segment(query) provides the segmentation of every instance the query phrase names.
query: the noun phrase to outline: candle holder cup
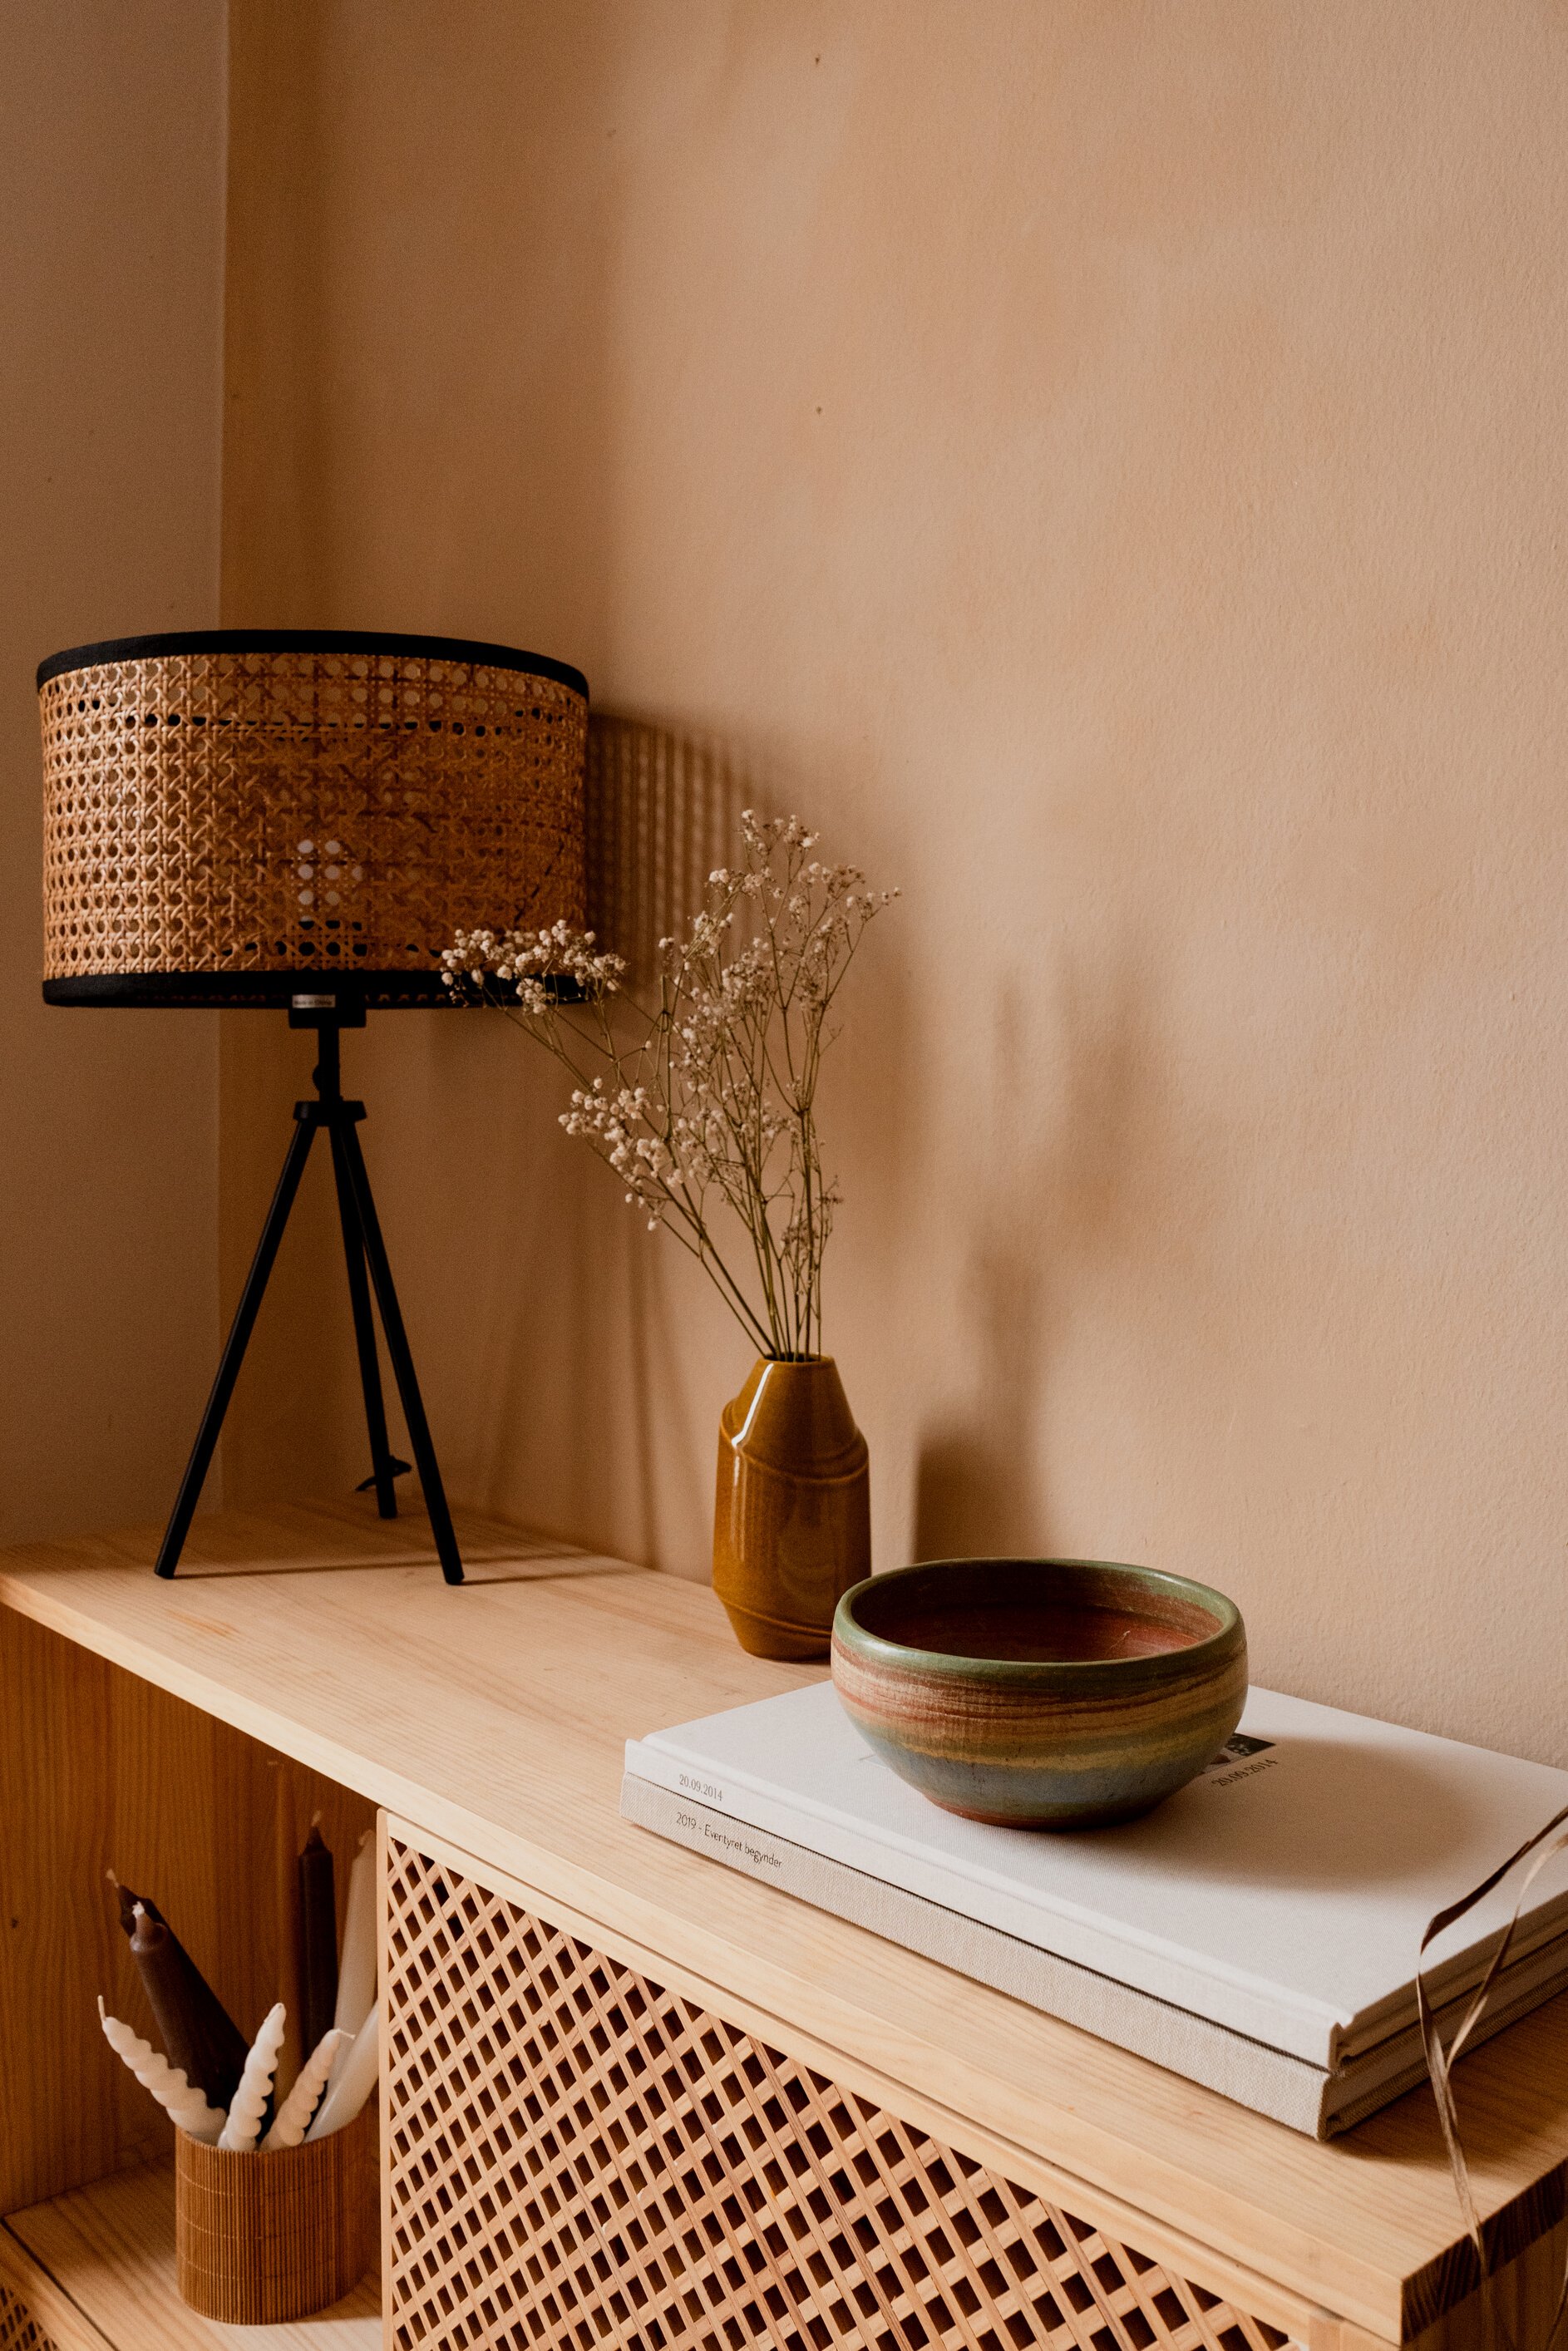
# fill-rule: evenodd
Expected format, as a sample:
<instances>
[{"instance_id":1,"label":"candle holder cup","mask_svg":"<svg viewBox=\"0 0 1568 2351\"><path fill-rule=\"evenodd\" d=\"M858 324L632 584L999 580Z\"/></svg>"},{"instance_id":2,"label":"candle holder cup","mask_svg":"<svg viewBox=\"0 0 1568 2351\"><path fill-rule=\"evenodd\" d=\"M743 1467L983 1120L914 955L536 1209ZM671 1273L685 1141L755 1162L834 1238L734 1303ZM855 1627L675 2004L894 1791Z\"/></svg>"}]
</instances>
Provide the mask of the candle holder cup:
<instances>
[{"instance_id":1,"label":"candle holder cup","mask_svg":"<svg viewBox=\"0 0 1568 2351\"><path fill-rule=\"evenodd\" d=\"M223 2150L179 2134L176 2147L176 2243L178 2288L186 2304L206 2318L227 2324L282 2324L328 2309L350 2292L376 2258L378 2231L377 2123L373 2100L351 2123L329 2137L269 2154Z\"/></svg>"}]
</instances>

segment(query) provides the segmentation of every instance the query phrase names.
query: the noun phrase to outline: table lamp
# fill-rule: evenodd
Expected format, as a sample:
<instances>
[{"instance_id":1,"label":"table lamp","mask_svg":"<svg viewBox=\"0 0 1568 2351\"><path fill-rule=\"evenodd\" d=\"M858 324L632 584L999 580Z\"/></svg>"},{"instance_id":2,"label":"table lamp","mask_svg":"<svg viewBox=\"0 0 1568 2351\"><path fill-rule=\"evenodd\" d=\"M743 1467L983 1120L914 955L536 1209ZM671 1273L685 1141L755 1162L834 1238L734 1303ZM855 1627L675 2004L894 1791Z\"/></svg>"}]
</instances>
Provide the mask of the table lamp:
<instances>
[{"instance_id":1,"label":"table lamp","mask_svg":"<svg viewBox=\"0 0 1568 2351\"><path fill-rule=\"evenodd\" d=\"M47 658L37 671L45 757L45 1001L58 1005L277 1007L319 1037L315 1098L295 1104L296 1126L155 1566L173 1575L313 1140L324 1129L331 1152L371 1458L371 1478L382 1517L396 1516L394 1478L408 1468L390 1451L371 1300L373 1291L444 1575L458 1583L463 1569L357 1132L365 1107L340 1093L340 1033L373 1009L450 1003L439 957L458 926L536 927L583 921L583 781L588 684L565 663L497 645L415 635L304 631L222 631L144 636L79 646Z\"/></svg>"}]
</instances>

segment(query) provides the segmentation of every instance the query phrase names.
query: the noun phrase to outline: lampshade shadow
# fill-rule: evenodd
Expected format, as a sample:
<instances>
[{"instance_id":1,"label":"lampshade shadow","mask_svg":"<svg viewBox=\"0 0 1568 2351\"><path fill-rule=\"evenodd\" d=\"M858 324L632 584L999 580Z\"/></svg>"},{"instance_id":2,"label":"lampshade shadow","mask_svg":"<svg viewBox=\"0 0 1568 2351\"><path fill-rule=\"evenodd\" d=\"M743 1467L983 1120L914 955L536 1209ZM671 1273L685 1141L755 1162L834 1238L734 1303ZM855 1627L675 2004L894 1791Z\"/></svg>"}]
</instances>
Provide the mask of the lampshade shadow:
<instances>
[{"instance_id":1,"label":"lampshade shadow","mask_svg":"<svg viewBox=\"0 0 1568 2351\"><path fill-rule=\"evenodd\" d=\"M590 716L585 778L588 920L598 940L626 959L634 985L656 974L659 942L684 932L701 904L710 872L733 860L738 841L740 811L749 797L746 778L730 753L716 739L686 735L638 717L601 711Z\"/></svg>"},{"instance_id":2,"label":"lampshade shadow","mask_svg":"<svg viewBox=\"0 0 1568 2351\"><path fill-rule=\"evenodd\" d=\"M510 1102L512 1164L496 1165L486 1210L495 1249L481 1384L457 1419L476 1431L467 1489L494 1510L554 1527L636 1559L693 1568L688 1531L712 1506L709 1438L695 1447L688 1432L705 1419L688 1394L695 1370L680 1338L685 1317L709 1311L703 1284L630 1217L609 1173L557 1135L558 1079L531 1057L517 1069L526 1092ZM736 858L742 807L765 801L747 761L719 739L622 713L594 711L590 716L585 776L587 915L598 942L626 959L632 989L643 990L657 975L659 941L688 931L715 868ZM511 1204L517 1186L552 1164L561 1171L547 1214L532 1226L520 1255ZM576 1413L554 1426L541 1403L541 1384L596 1399L591 1426ZM476 1053L515 1050L512 1041L464 1030L452 1043Z\"/></svg>"}]
</instances>

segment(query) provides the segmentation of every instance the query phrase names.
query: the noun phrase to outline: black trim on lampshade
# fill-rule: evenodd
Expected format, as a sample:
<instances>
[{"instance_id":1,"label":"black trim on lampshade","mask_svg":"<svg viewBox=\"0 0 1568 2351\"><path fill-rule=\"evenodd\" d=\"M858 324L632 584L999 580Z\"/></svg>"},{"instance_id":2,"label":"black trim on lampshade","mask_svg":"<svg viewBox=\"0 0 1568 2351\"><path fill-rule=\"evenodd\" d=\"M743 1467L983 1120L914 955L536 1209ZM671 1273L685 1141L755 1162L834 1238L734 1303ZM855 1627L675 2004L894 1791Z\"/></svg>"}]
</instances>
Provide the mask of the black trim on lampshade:
<instances>
[{"instance_id":1,"label":"black trim on lampshade","mask_svg":"<svg viewBox=\"0 0 1568 2351\"><path fill-rule=\"evenodd\" d=\"M471 1008L477 1000L470 994L448 988L439 970L405 968L370 970L340 967L327 962L273 969L173 973L158 971L58 977L42 982L43 1001L56 1007L87 1007L220 1008L277 1008L289 1007L298 995L334 995L347 1010L404 1008ZM550 975L542 983L556 1001L570 1005L584 1001L581 987L572 979Z\"/></svg>"},{"instance_id":2,"label":"black trim on lampshade","mask_svg":"<svg viewBox=\"0 0 1568 2351\"><path fill-rule=\"evenodd\" d=\"M52 1006L177 1007L215 1008L274 1008L289 1006L295 995L317 991L338 995L345 1004L369 1008L453 1005L455 993L444 987L439 971L413 969L350 972L322 963L276 969L175 973L157 971L57 977L43 982L44 1001Z\"/></svg>"},{"instance_id":3,"label":"black trim on lampshade","mask_svg":"<svg viewBox=\"0 0 1568 2351\"><path fill-rule=\"evenodd\" d=\"M589 684L580 670L556 659L497 644L439 636L387 632L317 630L246 630L236 629L141 635L80 645L57 653L39 664L36 678L38 688L54 677L85 668L124 662L201 653L379 653L476 664L549 678L588 698Z\"/></svg>"},{"instance_id":4,"label":"black trim on lampshade","mask_svg":"<svg viewBox=\"0 0 1568 2351\"><path fill-rule=\"evenodd\" d=\"M581 923L586 682L573 665L504 645L404 632L232 630L149 633L60 651L39 667L46 791L46 1000L56 1005L280 1006L313 977L362 1007L447 1006L441 947L480 905L499 920ZM314 905L314 862L293 872L320 829L346 842L342 891Z\"/></svg>"}]
</instances>

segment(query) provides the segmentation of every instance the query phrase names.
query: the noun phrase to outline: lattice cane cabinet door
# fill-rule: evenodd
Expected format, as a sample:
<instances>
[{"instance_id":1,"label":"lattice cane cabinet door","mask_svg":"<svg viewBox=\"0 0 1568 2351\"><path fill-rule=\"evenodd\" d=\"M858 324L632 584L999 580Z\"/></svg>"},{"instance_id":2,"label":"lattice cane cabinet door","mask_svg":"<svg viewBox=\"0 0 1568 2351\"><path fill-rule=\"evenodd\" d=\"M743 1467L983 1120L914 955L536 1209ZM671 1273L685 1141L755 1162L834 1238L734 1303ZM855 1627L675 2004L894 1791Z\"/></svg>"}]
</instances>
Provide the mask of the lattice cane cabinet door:
<instances>
[{"instance_id":1,"label":"lattice cane cabinet door","mask_svg":"<svg viewBox=\"0 0 1568 2351\"><path fill-rule=\"evenodd\" d=\"M411 2351L1279 2351L1286 2336L1030 2190L1014 2184L391 1835L388 1847L386 1956L389 2341Z\"/></svg>"},{"instance_id":2,"label":"lattice cane cabinet door","mask_svg":"<svg viewBox=\"0 0 1568 2351\"><path fill-rule=\"evenodd\" d=\"M0 2351L54 2351L54 2346L20 2301L4 2286L0 2284Z\"/></svg>"}]
</instances>

